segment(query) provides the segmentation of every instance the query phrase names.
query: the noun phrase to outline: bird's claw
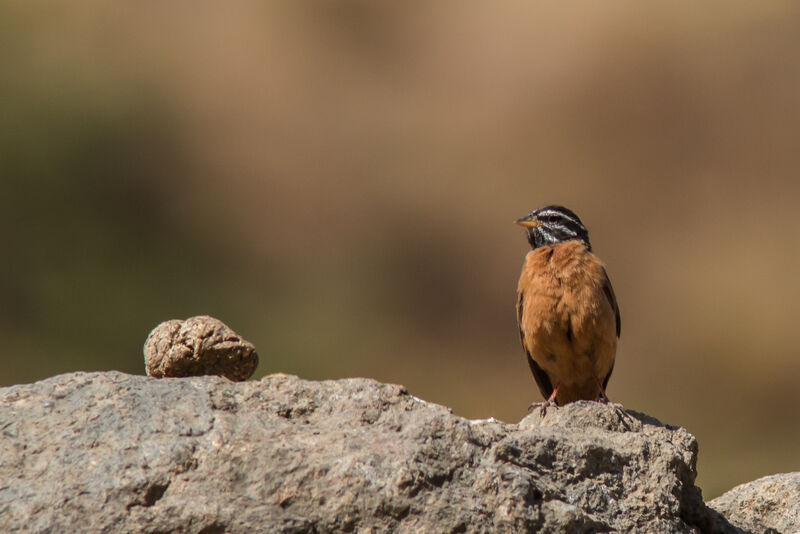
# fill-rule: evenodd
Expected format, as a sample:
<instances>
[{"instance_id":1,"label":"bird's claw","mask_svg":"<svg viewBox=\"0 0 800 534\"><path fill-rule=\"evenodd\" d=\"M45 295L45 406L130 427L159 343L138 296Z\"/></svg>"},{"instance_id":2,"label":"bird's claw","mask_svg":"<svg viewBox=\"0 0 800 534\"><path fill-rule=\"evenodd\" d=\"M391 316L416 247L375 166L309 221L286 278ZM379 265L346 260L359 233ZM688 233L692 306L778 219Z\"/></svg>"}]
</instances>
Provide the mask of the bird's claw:
<instances>
[{"instance_id":1,"label":"bird's claw","mask_svg":"<svg viewBox=\"0 0 800 534\"><path fill-rule=\"evenodd\" d=\"M528 413L531 413L535 408L540 408L540 417L543 418L545 417L547 409L550 407L557 408L559 407L557 403L550 400L542 402L536 402L531 404L528 408Z\"/></svg>"}]
</instances>

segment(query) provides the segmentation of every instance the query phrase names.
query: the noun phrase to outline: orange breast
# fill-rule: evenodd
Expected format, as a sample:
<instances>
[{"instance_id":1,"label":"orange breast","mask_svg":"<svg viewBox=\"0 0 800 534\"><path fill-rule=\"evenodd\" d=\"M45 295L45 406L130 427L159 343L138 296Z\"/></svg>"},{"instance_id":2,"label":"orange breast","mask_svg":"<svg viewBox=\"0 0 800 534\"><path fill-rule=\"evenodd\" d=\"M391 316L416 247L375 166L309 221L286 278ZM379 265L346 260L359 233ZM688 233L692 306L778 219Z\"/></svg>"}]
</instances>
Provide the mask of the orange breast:
<instances>
[{"instance_id":1,"label":"orange breast","mask_svg":"<svg viewBox=\"0 0 800 534\"><path fill-rule=\"evenodd\" d=\"M602 262L579 241L571 241L533 250L527 254L518 286L518 315L523 345L531 357L547 374L552 385L559 388L557 401L560 405L580 399L595 400L599 393L599 385L613 367L617 343L615 312L603 290L606 278Z\"/></svg>"}]
</instances>

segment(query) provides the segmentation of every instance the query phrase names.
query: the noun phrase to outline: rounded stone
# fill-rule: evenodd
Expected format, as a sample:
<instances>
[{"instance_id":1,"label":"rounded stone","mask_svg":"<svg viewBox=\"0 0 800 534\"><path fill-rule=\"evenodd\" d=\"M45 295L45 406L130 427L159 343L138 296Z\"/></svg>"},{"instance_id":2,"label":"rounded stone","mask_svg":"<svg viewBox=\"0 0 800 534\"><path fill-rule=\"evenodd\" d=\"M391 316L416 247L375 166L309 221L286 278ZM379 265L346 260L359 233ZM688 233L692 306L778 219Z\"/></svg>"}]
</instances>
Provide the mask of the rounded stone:
<instances>
[{"instance_id":1,"label":"rounded stone","mask_svg":"<svg viewBox=\"0 0 800 534\"><path fill-rule=\"evenodd\" d=\"M208 316L198 316L183 320L169 320L161 323L151 331L146 340L143 348L146 372L148 376L159 378L170 377L183 377L207 375L219 375L234 381L244 381L252 375L258 365L258 357L253 344L244 339L218 319Z\"/></svg>"}]
</instances>

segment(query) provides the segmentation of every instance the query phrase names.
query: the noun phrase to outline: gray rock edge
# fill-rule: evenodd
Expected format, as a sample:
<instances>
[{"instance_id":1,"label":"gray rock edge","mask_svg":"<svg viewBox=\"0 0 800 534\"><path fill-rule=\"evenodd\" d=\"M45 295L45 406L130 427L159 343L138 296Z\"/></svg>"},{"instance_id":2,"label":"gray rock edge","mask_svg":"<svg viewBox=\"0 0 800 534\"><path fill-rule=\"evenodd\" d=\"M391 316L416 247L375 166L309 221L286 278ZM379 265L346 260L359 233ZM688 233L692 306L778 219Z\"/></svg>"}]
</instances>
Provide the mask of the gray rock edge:
<instances>
[{"instance_id":1,"label":"gray rock edge","mask_svg":"<svg viewBox=\"0 0 800 534\"><path fill-rule=\"evenodd\" d=\"M579 402L539 415L537 410L517 424L460 418L447 408L418 399L399 386L358 378L314 382L280 374L237 384L215 376L157 379L114 372L65 374L31 384L0 388L0 531L5 532L311 532L744 532L705 504L695 483L698 441L683 428L665 425L645 414L592 402Z\"/></svg>"}]
</instances>

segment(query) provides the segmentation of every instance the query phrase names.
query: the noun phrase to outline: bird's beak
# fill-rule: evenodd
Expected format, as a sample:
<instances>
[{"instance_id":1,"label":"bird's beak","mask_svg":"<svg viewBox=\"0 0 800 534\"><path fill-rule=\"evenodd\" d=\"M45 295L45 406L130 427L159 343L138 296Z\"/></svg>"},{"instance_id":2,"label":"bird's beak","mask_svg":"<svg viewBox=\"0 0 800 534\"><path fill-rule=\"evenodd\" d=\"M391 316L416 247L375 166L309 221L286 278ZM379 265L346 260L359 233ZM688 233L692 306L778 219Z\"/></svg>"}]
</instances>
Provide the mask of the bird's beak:
<instances>
[{"instance_id":1,"label":"bird's beak","mask_svg":"<svg viewBox=\"0 0 800 534\"><path fill-rule=\"evenodd\" d=\"M537 218L526 215L516 220L515 223L523 227L528 228L533 228L538 227L541 223Z\"/></svg>"}]
</instances>

